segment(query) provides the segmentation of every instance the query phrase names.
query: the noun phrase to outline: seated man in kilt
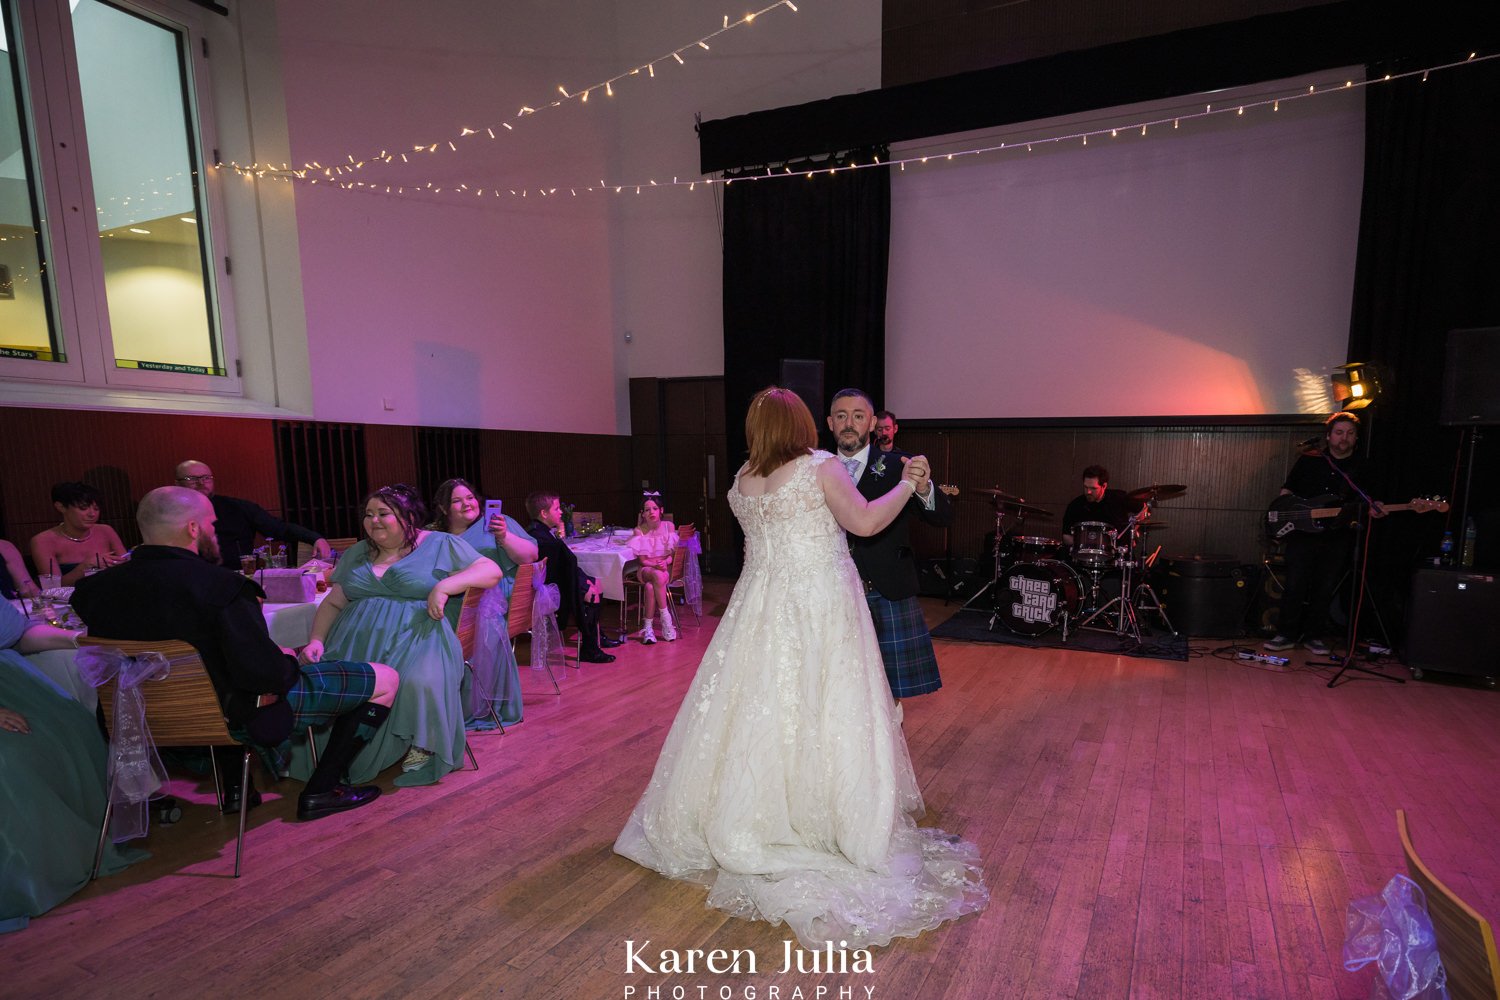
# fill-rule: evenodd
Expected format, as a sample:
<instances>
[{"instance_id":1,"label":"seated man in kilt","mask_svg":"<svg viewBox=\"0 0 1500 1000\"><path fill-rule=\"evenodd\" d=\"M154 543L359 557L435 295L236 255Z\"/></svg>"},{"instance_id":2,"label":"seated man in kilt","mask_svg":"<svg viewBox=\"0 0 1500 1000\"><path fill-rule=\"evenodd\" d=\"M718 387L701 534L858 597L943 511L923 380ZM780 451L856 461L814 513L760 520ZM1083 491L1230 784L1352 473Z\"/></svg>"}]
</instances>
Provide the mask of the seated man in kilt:
<instances>
[{"instance_id":1,"label":"seated man in kilt","mask_svg":"<svg viewBox=\"0 0 1500 1000\"><path fill-rule=\"evenodd\" d=\"M917 597L919 587L917 566L910 543L910 524L913 517L942 528L952 522L952 507L946 496L928 480L925 493L914 493L896 519L885 529L872 537L849 535L851 555L863 581L888 680L895 699L934 692L942 685L933 645ZM857 388L838 391L829 407L828 426L834 435L837 453L860 493L869 501L880 497L901 477L904 462L924 459L894 448L883 452L870 446L874 407L867 394Z\"/></svg>"},{"instance_id":2,"label":"seated man in kilt","mask_svg":"<svg viewBox=\"0 0 1500 1000\"><path fill-rule=\"evenodd\" d=\"M298 819L311 820L366 804L380 795L378 786L351 787L342 780L348 763L388 715L399 681L395 670L382 664L327 661L299 666L295 654L271 641L259 604L265 595L257 583L219 565L213 505L200 492L178 487L162 487L145 495L136 514L144 541L126 562L83 579L75 591L71 602L93 635L113 639L186 641L200 653L232 733L246 743L273 748L309 725L331 724L330 738L298 801ZM253 786L239 792L255 796Z\"/></svg>"}]
</instances>

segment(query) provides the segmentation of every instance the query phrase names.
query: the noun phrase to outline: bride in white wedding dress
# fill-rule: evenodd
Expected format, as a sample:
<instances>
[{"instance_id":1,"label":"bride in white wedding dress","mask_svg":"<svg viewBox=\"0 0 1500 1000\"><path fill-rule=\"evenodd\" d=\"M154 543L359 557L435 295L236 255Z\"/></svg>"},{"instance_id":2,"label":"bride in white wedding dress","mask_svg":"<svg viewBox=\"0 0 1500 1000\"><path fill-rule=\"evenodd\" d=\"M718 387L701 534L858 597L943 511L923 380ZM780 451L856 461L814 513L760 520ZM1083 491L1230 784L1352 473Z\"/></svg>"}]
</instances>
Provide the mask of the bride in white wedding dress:
<instances>
[{"instance_id":1,"label":"bride in white wedding dress","mask_svg":"<svg viewBox=\"0 0 1500 1000\"><path fill-rule=\"evenodd\" d=\"M745 421L751 459L738 473L727 499L746 536L744 567L729 604L667 737L653 776L613 849L666 876L709 885L708 904L742 918L788 923L804 948L876 946L984 908L988 899L975 847L939 830L918 828L913 819L923 807L858 574L850 557L845 530L867 536L887 526L928 475L925 458L913 459L892 491L876 501L864 501L835 456L817 450L813 417L794 392L773 387L756 395Z\"/></svg>"}]
</instances>

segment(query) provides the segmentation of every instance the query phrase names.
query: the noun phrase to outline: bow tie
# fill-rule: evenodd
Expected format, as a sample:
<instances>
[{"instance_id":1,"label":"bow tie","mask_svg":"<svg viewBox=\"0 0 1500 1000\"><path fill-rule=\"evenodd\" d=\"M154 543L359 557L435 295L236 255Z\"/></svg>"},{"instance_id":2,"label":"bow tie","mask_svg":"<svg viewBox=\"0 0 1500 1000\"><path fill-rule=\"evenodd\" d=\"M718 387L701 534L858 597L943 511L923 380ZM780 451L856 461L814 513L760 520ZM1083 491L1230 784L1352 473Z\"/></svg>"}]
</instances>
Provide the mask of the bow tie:
<instances>
[{"instance_id":1,"label":"bow tie","mask_svg":"<svg viewBox=\"0 0 1500 1000\"><path fill-rule=\"evenodd\" d=\"M857 481L858 479L861 463L857 458L840 456L840 460L843 464L848 472L852 481Z\"/></svg>"}]
</instances>

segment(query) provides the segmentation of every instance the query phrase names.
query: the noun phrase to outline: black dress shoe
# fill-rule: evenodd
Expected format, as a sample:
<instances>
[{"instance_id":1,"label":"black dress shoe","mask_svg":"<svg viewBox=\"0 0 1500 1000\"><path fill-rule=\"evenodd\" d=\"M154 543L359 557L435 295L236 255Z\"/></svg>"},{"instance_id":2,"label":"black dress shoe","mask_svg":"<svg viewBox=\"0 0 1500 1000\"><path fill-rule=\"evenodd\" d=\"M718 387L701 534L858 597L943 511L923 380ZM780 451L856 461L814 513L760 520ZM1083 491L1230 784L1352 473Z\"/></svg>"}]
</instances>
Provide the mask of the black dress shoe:
<instances>
[{"instance_id":1,"label":"black dress shoe","mask_svg":"<svg viewBox=\"0 0 1500 1000\"><path fill-rule=\"evenodd\" d=\"M605 635L601 635L598 645L602 648L613 648L623 645L624 639L615 638Z\"/></svg>"},{"instance_id":2,"label":"black dress shoe","mask_svg":"<svg viewBox=\"0 0 1500 1000\"><path fill-rule=\"evenodd\" d=\"M239 813L241 802L241 788L235 788L224 791L224 803L220 812L226 815ZM261 795L252 783L250 790L250 795L247 805L247 811L258 807L262 801Z\"/></svg>"},{"instance_id":3,"label":"black dress shoe","mask_svg":"<svg viewBox=\"0 0 1500 1000\"><path fill-rule=\"evenodd\" d=\"M582 653L579 658L579 662L592 663L611 663L617 659L614 655L605 653L600 651Z\"/></svg>"},{"instance_id":4,"label":"black dress shoe","mask_svg":"<svg viewBox=\"0 0 1500 1000\"><path fill-rule=\"evenodd\" d=\"M298 820L309 821L365 805L373 801L380 795L381 789L377 786L351 786L347 784L339 784L329 791L320 793L302 793L298 798L297 814Z\"/></svg>"}]
</instances>

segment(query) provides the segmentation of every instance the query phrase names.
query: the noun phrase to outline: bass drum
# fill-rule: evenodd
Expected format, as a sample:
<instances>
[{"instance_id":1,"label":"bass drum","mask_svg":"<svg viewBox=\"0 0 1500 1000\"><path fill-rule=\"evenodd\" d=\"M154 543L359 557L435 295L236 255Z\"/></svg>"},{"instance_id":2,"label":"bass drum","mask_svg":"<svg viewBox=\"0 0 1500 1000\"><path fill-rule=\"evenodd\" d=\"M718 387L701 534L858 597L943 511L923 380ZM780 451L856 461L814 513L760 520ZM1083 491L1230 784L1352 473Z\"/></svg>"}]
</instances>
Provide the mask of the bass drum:
<instances>
[{"instance_id":1,"label":"bass drum","mask_svg":"<svg viewBox=\"0 0 1500 1000\"><path fill-rule=\"evenodd\" d=\"M1020 635L1037 636L1063 624L1064 616L1075 617L1079 609L1083 587L1078 573L1068 564L1053 560L1011 564L1001 575L998 608L999 619L1012 631Z\"/></svg>"}]
</instances>

